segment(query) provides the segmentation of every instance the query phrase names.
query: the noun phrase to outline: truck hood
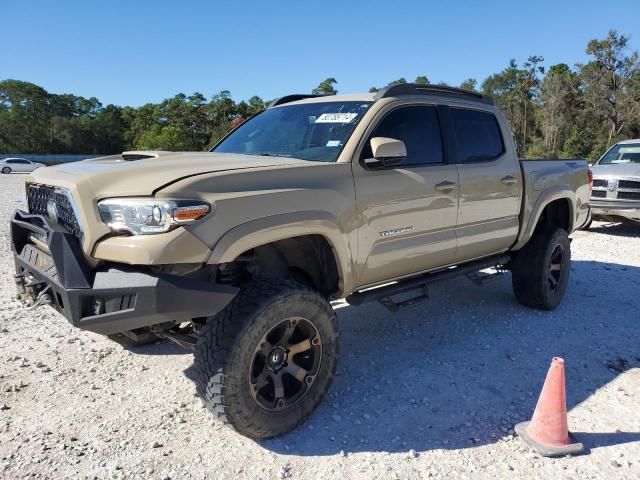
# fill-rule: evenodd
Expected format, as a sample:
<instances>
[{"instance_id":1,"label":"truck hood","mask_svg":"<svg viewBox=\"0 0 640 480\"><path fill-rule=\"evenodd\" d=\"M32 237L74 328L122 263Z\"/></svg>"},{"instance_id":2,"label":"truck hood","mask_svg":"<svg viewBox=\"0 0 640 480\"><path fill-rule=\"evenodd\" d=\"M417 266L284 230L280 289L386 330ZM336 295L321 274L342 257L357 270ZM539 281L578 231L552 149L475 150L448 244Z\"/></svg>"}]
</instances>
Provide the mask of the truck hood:
<instances>
[{"instance_id":1,"label":"truck hood","mask_svg":"<svg viewBox=\"0 0 640 480\"><path fill-rule=\"evenodd\" d=\"M272 156L256 156L220 153L162 152L126 152L132 160L124 160L122 155L117 155L71 163L62 164L52 167L39 169L32 174L32 180L38 183L57 185L57 180L69 181L89 184L98 199L116 196L150 195L172 183L193 176L233 170L267 168L282 165L309 165L307 161L296 159Z\"/></svg>"},{"instance_id":2,"label":"truck hood","mask_svg":"<svg viewBox=\"0 0 640 480\"><path fill-rule=\"evenodd\" d=\"M595 165L591 167L594 176L603 177L640 177L640 164L612 164L610 165Z\"/></svg>"}]
</instances>

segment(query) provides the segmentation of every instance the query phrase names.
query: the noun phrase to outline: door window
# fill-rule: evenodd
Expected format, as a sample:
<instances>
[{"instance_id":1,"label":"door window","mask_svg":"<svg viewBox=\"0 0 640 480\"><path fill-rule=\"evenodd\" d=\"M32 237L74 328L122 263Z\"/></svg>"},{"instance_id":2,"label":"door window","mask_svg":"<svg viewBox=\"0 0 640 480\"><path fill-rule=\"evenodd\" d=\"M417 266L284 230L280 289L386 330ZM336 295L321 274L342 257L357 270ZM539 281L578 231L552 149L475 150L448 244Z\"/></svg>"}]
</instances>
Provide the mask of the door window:
<instances>
[{"instance_id":1,"label":"door window","mask_svg":"<svg viewBox=\"0 0 640 480\"><path fill-rule=\"evenodd\" d=\"M450 109L455 137L455 141L459 163L469 163L490 161L496 159L504 153L504 145L500 129L497 120L494 115L488 112L456 108Z\"/></svg>"},{"instance_id":2,"label":"door window","mask_svg":"<svg viewBox=\"0 0 640 480\"><path fill-rule=\"evenodd\" d=\"M377 126L370 137L385 137L404 141L407 151L407 157L400 167L422 165L443 164L443 152L440 126L436 108L432 106L411 106L398 108L387 114ZM369 140L362 151L362 159L373 157Z\"/></svg>"}]
</instances>

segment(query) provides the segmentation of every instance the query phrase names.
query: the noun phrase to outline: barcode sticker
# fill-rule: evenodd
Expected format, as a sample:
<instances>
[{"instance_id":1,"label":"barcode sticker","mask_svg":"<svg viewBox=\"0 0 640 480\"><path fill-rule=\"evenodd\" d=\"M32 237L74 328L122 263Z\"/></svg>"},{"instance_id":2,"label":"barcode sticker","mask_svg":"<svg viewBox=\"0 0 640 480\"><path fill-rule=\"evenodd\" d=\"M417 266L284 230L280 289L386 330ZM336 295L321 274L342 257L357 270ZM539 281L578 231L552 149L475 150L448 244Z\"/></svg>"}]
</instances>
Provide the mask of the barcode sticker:
<instances>
[{"instance_id":1,"label":"barcode sticker","mask_svg":"<svg viewBox=\"0 0 640 480\"><path fill-rule=\"evenodd\" d=\"M315 123L349 123L359 115L356 113L324 113L318 117L315 121Z\"/></svg>"}]
</instances>

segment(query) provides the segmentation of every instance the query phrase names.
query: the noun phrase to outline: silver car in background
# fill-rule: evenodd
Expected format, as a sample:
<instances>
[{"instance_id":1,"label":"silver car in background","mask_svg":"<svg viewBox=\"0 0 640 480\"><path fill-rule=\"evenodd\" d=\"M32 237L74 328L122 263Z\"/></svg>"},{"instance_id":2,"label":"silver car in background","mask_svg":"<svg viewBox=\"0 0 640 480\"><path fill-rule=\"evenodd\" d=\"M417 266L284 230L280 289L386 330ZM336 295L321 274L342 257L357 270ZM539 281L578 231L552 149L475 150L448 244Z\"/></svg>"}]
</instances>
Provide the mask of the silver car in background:
<instances>
[{"instance_id":1,"label":"silver car in background","mask_svg":"<svg viewBox=\"0 0 640 480\"><path fill-rule=\"evenodd\" d=\"M592 209L592 218L596 220L609 220L618 221L625 219L640 222L640 139L621 141L612 147L591 167L593 174L593 188L590 201L590 205Z\"/></svg>"},{"instance_id":2,"label":"silver car in background","mask_svg":"<svg viewBox=\"0 0 640 480\"><path fill-rule=\"evenodd\" d=\"M0 160L0 172L3 174L17 173L15 172L26 173L31 172L38 168L46 166L45 164L28 160L23 158L9 157L11 158L5 158Z\"/></svg>"}]
</instances>

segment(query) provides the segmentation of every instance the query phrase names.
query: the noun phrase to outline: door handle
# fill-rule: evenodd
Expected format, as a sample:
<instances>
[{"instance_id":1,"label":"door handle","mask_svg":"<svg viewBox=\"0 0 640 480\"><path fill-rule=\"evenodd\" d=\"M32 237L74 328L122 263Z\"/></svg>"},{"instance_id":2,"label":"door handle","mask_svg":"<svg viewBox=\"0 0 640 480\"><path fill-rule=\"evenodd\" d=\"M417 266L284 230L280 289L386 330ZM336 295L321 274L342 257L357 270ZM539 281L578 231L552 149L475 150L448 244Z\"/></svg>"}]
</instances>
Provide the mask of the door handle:
<instances>
[{"instance_id":1,"label":"door handle","mask_svg":"<svg viewBox=\"0 0 640 480\"><path fill-rule=\"evenodd\" d=\"M457 186L457 184L453 182L446 180L436 184L434 188L438 191L444 193L448 193L454 190Z\"/></svg>"},{"instance_id":2,"label":"door handle","mask_svg":"<svg viewBox=\"0 0 640 480\"><path fill-rule=\"evenodd\" d=\"M517 182L517 178L513 176L509 175L505 176L506 177L501 178L501 182L505 185L509 186L514 184Z\"/></svg>"}]
</instances>

